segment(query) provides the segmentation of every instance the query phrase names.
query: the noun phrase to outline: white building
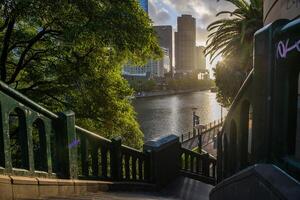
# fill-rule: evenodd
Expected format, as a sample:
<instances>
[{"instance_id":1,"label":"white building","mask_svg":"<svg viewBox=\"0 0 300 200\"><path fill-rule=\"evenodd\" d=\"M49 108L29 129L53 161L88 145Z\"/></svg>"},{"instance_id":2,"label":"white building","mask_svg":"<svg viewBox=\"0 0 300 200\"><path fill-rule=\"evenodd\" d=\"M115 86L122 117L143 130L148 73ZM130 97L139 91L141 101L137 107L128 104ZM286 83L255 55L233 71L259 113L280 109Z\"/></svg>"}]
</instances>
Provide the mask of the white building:
<instances>
[{"instance_id":1,"label":"white building","mask_svg":"<svg viewBox=\"0 0 300 200\"><path fill-rule=\"evenodd\" d=\"M123 71L123 75L127 75L128 76L132 75L133 76L144 75L149 74L150 78L164 77L166 73L170 72L171 68L170 63L169 50L166 48L161 47L163 52L163 58L160 60L152 60L152 59L144 66L132 66L128 65L124 66Z\"/></svg>"}]
</instances>

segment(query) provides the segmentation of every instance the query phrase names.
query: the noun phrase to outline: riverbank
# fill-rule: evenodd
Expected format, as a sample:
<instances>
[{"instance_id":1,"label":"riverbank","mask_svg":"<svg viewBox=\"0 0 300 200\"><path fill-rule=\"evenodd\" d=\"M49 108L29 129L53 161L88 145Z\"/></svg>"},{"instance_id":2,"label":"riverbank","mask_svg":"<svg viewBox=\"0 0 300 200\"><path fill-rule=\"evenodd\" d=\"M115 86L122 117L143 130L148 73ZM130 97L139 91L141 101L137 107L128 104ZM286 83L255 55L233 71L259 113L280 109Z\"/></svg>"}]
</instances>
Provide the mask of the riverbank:
<instances>
[{"instance_id":1,"label":"riverbank","mask_svg":"<svg viewBox=\"0 0 300 200\"><path fill-rule=\"evenodd\" d=\"M135 98L143 98L152 97L163 96L174 95L188 93L196 92L201 91L206 91L210 89L189 89L187 90L170 90L160 91L144 92L140 92L140 93L135 95Z\"/></svg>"}]
</instances>

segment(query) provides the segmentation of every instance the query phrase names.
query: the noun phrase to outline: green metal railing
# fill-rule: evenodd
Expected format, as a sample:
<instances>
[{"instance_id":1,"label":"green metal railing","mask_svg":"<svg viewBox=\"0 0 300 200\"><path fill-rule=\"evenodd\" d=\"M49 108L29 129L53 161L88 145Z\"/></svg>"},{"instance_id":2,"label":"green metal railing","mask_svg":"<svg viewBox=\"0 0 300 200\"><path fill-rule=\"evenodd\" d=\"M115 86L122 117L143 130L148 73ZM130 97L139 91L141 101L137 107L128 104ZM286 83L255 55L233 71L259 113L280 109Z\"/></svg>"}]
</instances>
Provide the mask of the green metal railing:
<instances>
[{"instance_id":1,"label":"green metal railing","mask_svg":"<svg viewBox=\"0 0 300 200\"><path fill-rule=\"evenodd\" d=\"M181 148L181 171L182 175L213 185L216 184L216 170L217 170L216 166L217 162L216 158L215 158L208 154L200 154L196 152L187 149Z\"/></svg>"},{"instance_id":2,"label":"green metal railing","mask_svg":"<svg viewBox=\"0 0 300 200\"><path fill-rule=\"evenodd\" d=\"M113 139L112 141L95 134L80 127L76 126L76 131L79 143L78 149L79 175L79 179L94 179L122 181L138 181L147 182L149 179L149 169L145 166L147 166L149 161L149 157L145 153L126 146L121 144L121 139L119 138Z\"/></svg>"},{"instance_id":3,"label":"green metal railing","mask_svg":"<svg viewBox=\"0 0 300 200\"><path fill-rule=\"evenodd\" d=\"M0 81L0 174L11 175L52 178L69 179L98 180L143 182L152 183L163 177L158 177L154 178L156 169L152 168L160 161L157 154L150 151L140 151L121 144L121 138L109 140L94 133L75 125L75 114L71 111L55 114L42 107ZM180 148L182 152L186 165L181 169L182 175L187 176L193 175L197 180L201 176L205 182L214 183L215 175L215 161L209 157L189 151L174 145L174 148ZM173 171L180 170L175 165ZM213 174L210 173L211 164L213 169ZM172 152L178 151L173 148Z\"/></svg>"},{"instance_id":4,"label":"green metal railing","mask_svg":"<svg viewBox=\"0 0 300 200\"><path fill-rule=\"evenodd\" d=\"M0 173L19 175L32 175L52 177L56 175L53 171L53 157L52 153L51 140L55 131L53 124L58 118L58 116L50 112L19 93L10 88L4 83L0 82L0 109L1 113L0 118Z\"/></svg>"},{"instance_id":5,"label":"green metal railing","mask_svg":"<svg viewBox=\"0 0 300 200\"><path fill-rule=\"evenodd\" d=\"M183 143L187 142L191 140L196 139L200 136L204 137L204 136L208 135L207 137L213 138L214 137L218 134L219 130L219 128L221 128L223 124L224 118L218 120L214 120L213 122L203 125L196 125L196 127L194 127L194 131L192 132L188 132L180 135L180 142Z\"/></svg>"},{"instance_id":6,"label":"green metal railing","mask_svg":"<svg viewBox=\"0 0 300 200\"><path fill-rule=\"evenodd\" d=\"M149 156L145 153L126 146L122 145L120 139L109 140L89 131L75 125L75 117L73 112L69 112L61 113L57 115L40 106L18 92L12 89L5 84L0 82L0 162L0 174L6 174L24 176L32 176L52 178L75 178L91 180L138 181L144 182L149 180Z\"/></svg>"}]
</instances>

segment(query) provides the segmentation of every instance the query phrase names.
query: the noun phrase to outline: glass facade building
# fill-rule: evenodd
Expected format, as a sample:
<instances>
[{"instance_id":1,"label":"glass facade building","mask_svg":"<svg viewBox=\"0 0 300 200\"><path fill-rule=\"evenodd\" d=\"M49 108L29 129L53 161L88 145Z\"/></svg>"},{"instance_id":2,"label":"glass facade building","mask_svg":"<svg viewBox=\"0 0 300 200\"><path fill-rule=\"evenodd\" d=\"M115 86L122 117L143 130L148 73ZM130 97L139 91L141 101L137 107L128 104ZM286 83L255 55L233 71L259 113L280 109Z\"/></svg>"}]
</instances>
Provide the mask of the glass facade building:
<instances>
[{"instance_id":1,"label":"glass facade building","mask_svg":"<svg viewBox=\"0 0 300 200\"><path fill-rule=\"evenodd\" d=\"M146 12L148 13L148 0L139 0L140 4L145 11Z\"/></svg>"}]
</instances>

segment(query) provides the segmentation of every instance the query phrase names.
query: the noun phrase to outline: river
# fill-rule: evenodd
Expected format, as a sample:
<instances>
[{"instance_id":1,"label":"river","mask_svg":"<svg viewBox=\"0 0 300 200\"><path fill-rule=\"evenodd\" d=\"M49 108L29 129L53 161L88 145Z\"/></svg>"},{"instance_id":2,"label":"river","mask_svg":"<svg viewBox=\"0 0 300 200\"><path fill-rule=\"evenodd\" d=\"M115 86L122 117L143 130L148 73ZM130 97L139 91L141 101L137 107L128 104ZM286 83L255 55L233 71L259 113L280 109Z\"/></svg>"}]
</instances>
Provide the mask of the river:
<instances>
[{"instance_id":1,"label":"river","mask_svg":"<svg viewBox=\"0 0 300 200\"><path fill-rule=\"evenodd\" d=\"M221 118L221 109L220 105L216 102L216 93L212 93L209 91L200 91L191 93L156 97L139 98L133 100L133 104L137 113L138 121L144 134L145 138L144 140L147 141L163 135L173 134L178 135L188 132L192 130L192 108L197 108L196 113L200 118L200 124L205 124ZM223 110L223 117L226 113L225 108Z\"/></svg>"}]
</instances>

